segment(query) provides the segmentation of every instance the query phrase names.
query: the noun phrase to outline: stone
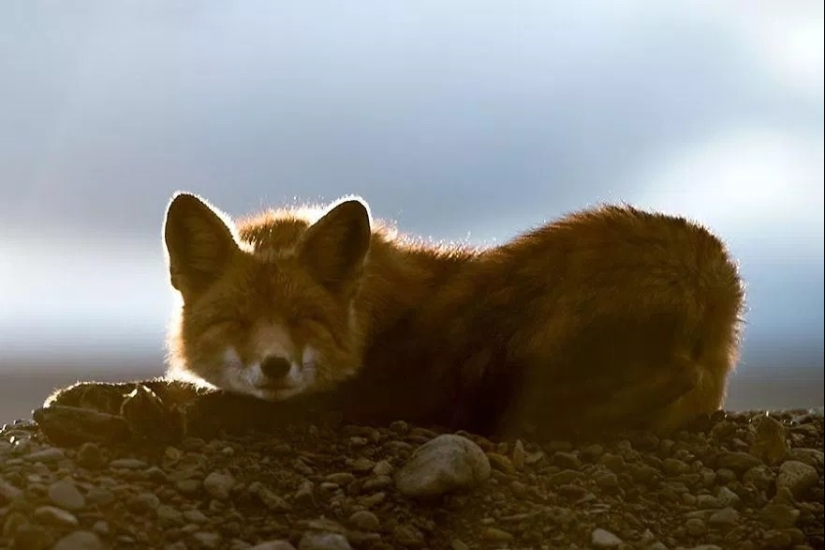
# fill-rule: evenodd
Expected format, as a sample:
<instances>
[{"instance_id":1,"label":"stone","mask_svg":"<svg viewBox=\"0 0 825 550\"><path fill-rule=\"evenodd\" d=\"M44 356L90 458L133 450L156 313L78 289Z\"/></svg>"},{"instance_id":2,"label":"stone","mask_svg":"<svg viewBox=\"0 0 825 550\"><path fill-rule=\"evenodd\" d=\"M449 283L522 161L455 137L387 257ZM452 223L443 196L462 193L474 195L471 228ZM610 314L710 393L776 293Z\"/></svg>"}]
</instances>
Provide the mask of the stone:
<instances>
[{"instance_id":1,"label":"stone","mask_svg":"<svg viewBox=\"0 0 825 550\"><path fill-rule=\"evenodd\" d=\"M790 460L783 463L780 468L776 481L777 490L784 488L788 488L795 497L799 498L819 481L819 476L815 468L799 461Z\"/></svg>"},{"instance_id":2,"label":"stone","mask_svg":"<svg viewBox=\"0 0 825 550\"><path fill-rule=\"evenodd\" d=\"M203 489L213 498L220 500L225 500L229 498L231 490L235 483L234 477L228 474L217 472L211 472L203 481Z\"/></svg>"},{"instance_id":3,"label":"stone","mask_svg":"<svg viewBox=\"0 0 825 550\"><path fill-rule=\"evenodd\" d=\"M326 532L317 532L309 531L304 533L299 542L298 550L350 550L352 548L347 539L343 534Z\"/></svg>"},{"instance_id":4,"label":"stone","mask_svg":"<svg viewBox=\"0 0 825 550\"><path fill-rule=\"evenodd\" d=\"M67 479L63 479L52 483L48 488L48 494L49 498L53 504L65 510L74 511L80 510L85 507L85 498L71 481Z\"/></svg>"},{"instance_id":5,"label":"stone","mask_svg":"<svg viewBox=\"0 0 825 550\"><path fill-rule=\"evenodd\" d=\"M52 550L104 550L104 545L96 533L89 531L76 531L59 539L52 548Z\"/></svg>"},{"instance_id":6,"label":"stone","mask_svg":"<svg viewBox=\"0 0 825 550\"><path fill-rule=\"evenodd\" d=\"M488 479L491 474L491 466L488 457L478 445L469 439L458 435L444 434L436 437L417 448L409 459L395 475L395 484L399 491L406 496L422 498L436 497L457 490L468 489L477 485Z\"/></svg>"},{"instance_id":7,"label":"stone","mask_svg":"<svg viewBox=\"0 0 825 550\"><path fill-rule=\"evenodd\" d=\"M617 548L623 544L623 542L619 537L607 530L600 528L595 528L591 534L591 545L596 548Z\"/></svg>"}]
</instances>

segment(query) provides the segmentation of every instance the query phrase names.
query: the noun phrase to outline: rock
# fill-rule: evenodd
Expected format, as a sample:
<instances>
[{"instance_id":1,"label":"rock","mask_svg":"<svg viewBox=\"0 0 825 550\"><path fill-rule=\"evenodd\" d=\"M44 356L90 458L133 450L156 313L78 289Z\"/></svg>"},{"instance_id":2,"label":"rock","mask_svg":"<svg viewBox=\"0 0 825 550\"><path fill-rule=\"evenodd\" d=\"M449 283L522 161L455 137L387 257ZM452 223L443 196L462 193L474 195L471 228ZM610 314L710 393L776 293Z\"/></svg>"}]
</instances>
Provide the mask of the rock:
<instances>
[{"instance_id":1,"label":"rock","mask_svg":"<svg viewBox=\"0 0 825 550\"><path fill-rule=\"evenodd\" d=\"M264 542L251 547L247 550L296 550L294 546L290 542L286 540L274 540Z\"/></svg>"},{"instance_id":2,"label":"rock","mask_svg":"<svg viewBox=\"0 0 825 550\"><path fill-rule=\"evenodd\" d=\"M423 534L418 529L411 525L398 525L393 530L393 537L398 544L407 547L421 547L425 546L425 540Z\"/></svg>"},{"instance_id":3,"label":"rock","mask_svg":"<svg viewBox=\"0 0 825 550\"><path fill-rule=\"evenodd\" d=\"M775 528L781 529L793 527L796 523L801 515L800 511L790 505L782 503L768 503L761 511L760 516L763 522Z\"/></svg>"},{"instance_id":4,"label":"rock","mask_svg":"<svg viewBox=\"0 0 825 550\"><path fill-rule=\"evenodd\" d=\"M819 476L815 468L802 462L790 460L783 463L780 467L779 474L776 480L776 485L778 490L784 487L788 488L795 497L799 498L819 481Z\"/></svg>"},{"instance_id":5,"label":"rock","mask_svg":"<svg viewBox=\"0 0 825 550\"><path fill-rule=\"evenodd\" d=\"M134 470L143 469L147 467L147 463L141 460L133 458L124 458L120 459L116 459L109 462L109 468L116 469L123 469Z\"/></svg>"},{"instance_id":6,"label":"rock","mask_svg":"<svg viewBox=\"0 0 825 550\"><path fill-rule=\"evenodd\" d=\"M675 476L687 473L690 471L690 466L683 461L675 458L666 458L662 464L663 469L667 474L671 476Z\"/></svg>"},{"instance_id":7,"label":"rock","mask_svg":"<svg viewBox=\"0 0 825 550\"><path fill-rule=\"evenodd\" d=\"M751 454L762 460L767 464L777 464L788 454L789 450L786 431L784 426L772 416L764 416L757 424L756 434L754 440L749 449Z\"/></svg>"},{"instance_id":8,"label":"rock","mask_svg":"<svg viewBox=\"0 0 825 550\"><path fill-rule=\"evenodd\" d=\"M20 497L23 493L20 489L0 478L0 498L4 499L0 501L0 503L7 501L12 501Z\"/></svg>"},{"instance_id":9,"label":"rock","mask_svg":"<svg viewBox=\"0 0 825 550\"><path fill-rule=\"evenodd\" d=\"M268 488L260 488L257 494L260 499L268 509L277 512L285 512L291 510L291 505L282 497L278 495Z\"/></svg>"},{"instance_id":10,"label":"rock","mask_svg":"<svg viewBox=\"0 0 825 550\"><path fill-rule=\"evenodd\" d=\"M604 529L597 528L591 532L591 545L596 548L616 548L622 545L623 541L613 533Z\"/></svg>"},{"instance_id":11,"label":"rock","mask_svg":"<svg viewBox=\"0 0 825 550\"><path fill-rule=\"evenodd\" d=\"M308 531L304 533L299 543L298 550L351 550L351 546L345 536L339 533L319 532Z\"/></svg>"},{"instance_id":12,"label":"rock","mask_svg":"<svg viewBox=\"0 0 825 550\"><path fill-rule=\"evenodd\" d=\"M96 533L89 531L76 531L59 539L51 550L101 550L105 547Z\"/></svg>"},{"instance_id":13,"label":"rock","mask_svg":"<svg viewBox=\"0 0 825 550\"><path fill-rule=\"evenodd\" d=\"M39 525L27 524L19 527L16 531L12 540L12 547L29 550L45 550L51 547L54 539L47 529Z\"/></svg>"},{"instance_id":14,"label":"rock","mask_svg":"<svg viewBox=\"0 0 825 550\"><path fill-rule=\"evenodd\" d=\"M760 459L745 452L723 452L719 458L719 467L723 468L727 468L741 474L752 468L764 465Z\"/></svg>"},{"instance_id":15,"label":"rock","mask_svg":"<svg viewBox=\"0 0 825 550\"><path fill-rule=\"evenodd\" d=\"M81 445L76 456L76 460L79 466L92 470L96 470L102 468L105 464L105 460L102 452L98 444L90 442L86 442Z\"/></svg>"},{"instance_id":16,"label":"rock","mask_svg":"<svg viewBox=\"0 0 825 550\"><path fill-rule=\"evenodd\" d=\"M65 454L60 448L50 447L29 454L25 456L25 459L31 462L41 462L45 464L50 464L58 462L66 458Z\"/></svg>"},{"instance_id":17,"label":"rock","mask_svg":"<svg viewBox=\"0 0 825 550\"><path fill-rule=\"evenodd\" d=\"M48 488L48 495L52 503L63 509L71 511L76 511L85 507L85 498L70 480L64 479L52 483Z\"/></svg>"},{"instance_id":18,"label":"rock","mask_svg":"<svg viewBox=\"0 0 825 550\"><path fill-rule=\"evenodd\" d=\"M698 536L702 535L706 533L707 529L705 522L700 518L696 517L692 517L686 520L684 526L688 533L694 536Z\"/></svg>"},{"instance_id":19,"label":"rock","mask_svg":"<svg viewBox=\"0 0 825 550\"><path fill-rule=\"evenodd\" d=\"M434 438L416 449L408 461L396 474L395 481L398 490L406 496L423 498L440 496L452 491L471 488L490 478L491 468L488 457L477 444L465 437L449 434L444 434Z\"/></svg>"},{"instance_id":20,"label":"rock","mask_svg":"<svg viewBox=\"0 0 825 550\"><path fill-rule=\"evenodd\" d=\"M822 471L825 461L825 454L823 450L810 448L793 448L788 455L788 459L801 462Z\"/></svg>"},{"instance_id":21,"label":"rock","mask_svg":"<svg viewBox=\"0 0 825 550\"><path fill-rule=\"evenodd\" d=\"M79 525L79 521L74 515L67 511L57 507L51 506L40 506L34 510L34 515L35 519L44 524L65 527L75 527Z\"/></svg>"},{"instance_id":22,"label":"rock","mask_svg":"<svg viewBox=\"0 0 825 550\"><path fill-rule=\"evenodd\" d=\"M209 549L214 548L218 548L220 545L222 537L219 533L211 532L196 532L191 537L198 542L199 547Z\"/></svg>"},{"instance_id":23,"label":"rock","mask_svg":"<svg viewBox=\"0 0 825 550\"><path fill-rule=\"evenodd\" d=\"M750 484L754 487L763 492L768 492L775 480L775 475L770 469L763 465L759 465L746 471L742 478L743 482Z\"/></svg>"},{"instance_id":24,"label":"rock","mask_svg":"<svg viewBox=\"0 0 825 550\"><path fill-rule=\"evenodd\" d=\"M392 474L395 468L386 460L379 460L371 469L372 473L378 476L388 476Z\"/></svg>"},{"instance_id":25,"label":"rock","mask_svg":"<svg viewBox=\"0 0 825 550\"><path fill-rule=\"evenodd\" d=\"M603 489L611 490L619 487L619 481L618 477L615 473L608 471L603 471L598 473L593 477L597 485Z\"/></svg>"},{"instance_id":26,"label":"rock","mask_svg":"<svg viewBox=\"0 0 825 550\"><path fill-rule=\"evenodd\" d=\"M480 537L484 540L494 542L509 542L514 540L514 536L510 533L501 529L494 527L484 527L480 533Z\"/></svg>"},{"instance_id":27,"label":"rock","mask_svg":"<svg viewBox=\"0 0 825 550\"><path fill-rule=\"evenodd\" d=\"M737 508L741 503L741 499L738 494L733 491L727 487L723 486L718 489L716 497L717 501L723 506Z\"/></svg>"},{"instance_id":28,"label":"rock","mask_svg":"<svg viewBox=\"0 0 825 550\"><path fill-rule=\"evenodd\" d=\"M734 508L726 507L713 513L710 517L708 521L712 526L730 526L735 524L739 519L740 515Z\"/></svg>"},{"instance_id":29,"label":"rock","mask_svg":"<svg viewBox=\"0 0 825 550\"><path fill-rule=\"evenodd\" d=\"M203 489L212 497L219 500L225 500L229 498L231 490L235 483L234 477L228 474L217 472L212 472L203 480Z\"/></svg>"},{"instance_id":30,"label":"rock","mask_svg":"<svg viewBox=\"0 0 825 550\"><path fill-rule=\"evenodd\" d=\"M487 456L492 468L509 475L515 474L516 470L511 461L507 456L498 453L488 452Z\"/></svg>"},{"instance_id":31,"label":"rock","mask_svg":"<svg viewBox=\"0 0 825 550\"><path fill-rule=\"evenodd\" d=\"M365 510L354 512L349 518L348 522L358 529L365 531L378 531L380 527L380 522L377 516L373 513Z\"/></svg>"},{"instance_id":32,"label":"rock","mask_svg":"<svg viewBox=\"0 0 825 550\"><path fill-rule=\"evenodd\" d=\"M557 466L563 469L579 470L583 464L581 460L575 453L559 451L554 454L551 461Z\"/></svg>"},{"instance_id":33,"label":"rock","mask_svg":"<svg viewBox=\"0 0 825 550\"><path fill-rule=\"evenodd\" d=\"M524 468L526 460L526 452L523 444L521 440L517 439L514 445L511 457L512 464L517 470L521 470Z\"/></svg>"},{"instance_id":34,"label":"rock","mask_svg":"<svg viewBox=\"0 0 825 550\"><path fill-rule=\"evenodd\" d=\"M209 518L199 510L195 509L187 510L182 513L182 517L187 521L191 523L200 524L207 523L209 520Z\"/></svg>"},{"instance_id":35,"label":"rock","mask_svg":"<svg viewBox=\"0 0 825 550\"><path fill-rule=\"evenodd\" d=\"M166 524L177 524L182 523L183 517L180 511L169 505L161 504L156 509L157 516L160 521Z\"/></svg>"}]
</instances>

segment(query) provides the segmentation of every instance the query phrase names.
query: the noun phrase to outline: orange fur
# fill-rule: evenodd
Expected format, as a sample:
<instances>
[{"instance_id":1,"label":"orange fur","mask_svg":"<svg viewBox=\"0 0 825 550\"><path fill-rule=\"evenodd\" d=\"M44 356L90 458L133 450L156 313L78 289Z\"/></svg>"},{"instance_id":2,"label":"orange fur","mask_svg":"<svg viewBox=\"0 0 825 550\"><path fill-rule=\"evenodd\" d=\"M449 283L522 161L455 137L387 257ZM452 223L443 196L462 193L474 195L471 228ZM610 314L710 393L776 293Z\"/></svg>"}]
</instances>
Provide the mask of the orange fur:
<instances>
[{"instance_id":1,"label":"orange fur","mask_svg":"<svg viewBox=\"0 0 825 550\"><path fill-rule=\"evenodd\" d=\"M177 194L170 204L164 229L172 283L183 299L169 330L169 376L204 381L216 387L274 400L297 396L333 395L335 404L354 420L380 422L402 419L490 433L532 430L551 434L625 427L675 429L696 415L715 411L723 404L727 378L736 363L744 292L737 270L721 241L702 227L684 219L621 206L604 206L570 215L524 234L502 246L486 249L451 246L431 246L400 235L371 219L365 203L354 198L326 208L270 211L235 223L194 195ZM274 376L263 376L265 363L276 368Z\"/></svg>"}]
</instances>

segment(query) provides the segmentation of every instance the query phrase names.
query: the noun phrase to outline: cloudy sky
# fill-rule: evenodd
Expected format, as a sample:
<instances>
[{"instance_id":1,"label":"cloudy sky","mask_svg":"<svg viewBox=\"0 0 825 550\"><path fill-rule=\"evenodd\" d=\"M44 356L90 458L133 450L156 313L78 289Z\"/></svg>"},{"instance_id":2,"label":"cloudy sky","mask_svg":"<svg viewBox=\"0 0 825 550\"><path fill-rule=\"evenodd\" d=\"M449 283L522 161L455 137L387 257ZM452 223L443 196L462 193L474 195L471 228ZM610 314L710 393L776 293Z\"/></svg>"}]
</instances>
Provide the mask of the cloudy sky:
<instances>
[{"instance_id":1,"label":"cloudy sky","mask_svg":"<svg viewBox=\"0 0 825 550\"><path fill-rule=\"evenodd\" d=\"M750 306L747 349L808 346L821 377L823 329L823 3L813 0L562 2L531 1L315 2L48 2L13 0L4 4L0 30L0 364L13 364L13 358L94 354L103 350L134 354L159 354L170 302L160 238L161 222L168 198L178 188L199 192L233 215L288 201L323 201L354 192L365 196L377 216L396 219L402 229L438 238L494 244L563 213L600 202L620 200L689 216L705 223L728 241L749 283Z\"/></svg>"}]
</instances>

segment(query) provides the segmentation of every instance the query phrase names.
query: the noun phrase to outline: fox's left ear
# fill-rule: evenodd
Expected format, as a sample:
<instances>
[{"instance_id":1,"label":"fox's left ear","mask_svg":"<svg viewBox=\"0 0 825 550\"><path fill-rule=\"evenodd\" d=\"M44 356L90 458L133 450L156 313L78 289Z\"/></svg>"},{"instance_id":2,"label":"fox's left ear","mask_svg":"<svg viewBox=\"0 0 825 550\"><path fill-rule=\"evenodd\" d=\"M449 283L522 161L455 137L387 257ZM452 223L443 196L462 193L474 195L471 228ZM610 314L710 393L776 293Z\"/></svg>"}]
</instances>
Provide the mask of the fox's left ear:
<instances>
[{"instance_id":1,"label":"fox's left ear","mask_svg":"<svg viewBox=\"0 0 825 550\"><path fill-rule=\"evenodd\" d=\"M360 200L350 199L339 203L328 211L323 217L307 229L302 240L299 251L300 258L319 282L333 290L339 290L360 273L370 245L371 229L370 215L366 204Z\"/></svg>"}]
</instances>

